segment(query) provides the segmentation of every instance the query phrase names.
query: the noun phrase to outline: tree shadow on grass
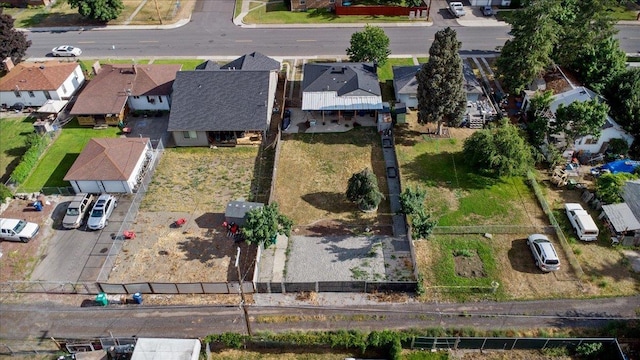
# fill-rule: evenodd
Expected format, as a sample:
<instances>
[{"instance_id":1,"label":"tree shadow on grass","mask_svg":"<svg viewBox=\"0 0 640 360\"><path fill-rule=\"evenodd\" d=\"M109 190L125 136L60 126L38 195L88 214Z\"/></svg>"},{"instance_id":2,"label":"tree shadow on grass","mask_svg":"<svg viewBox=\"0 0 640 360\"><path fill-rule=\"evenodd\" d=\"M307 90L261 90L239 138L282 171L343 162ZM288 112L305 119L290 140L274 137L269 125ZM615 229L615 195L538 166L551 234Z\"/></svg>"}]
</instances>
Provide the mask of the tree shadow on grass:
<instances>
[{"instance_id":1,"label":"tree shadow on grass","mask_svg":"<svg viewBox=\"0 0 640 360\"><path fill-rule=\"evenodd\" d=\"M511 247L508 251L508 256L512 269L519 272L525 273L536 274L540 274L542 271L538 269L535 265L535 261L532 256L528 246L526 243L527 239L516 239L512 241Z\"/></svg>"},{"instance_id":2,"label":"tree shadow on grass","mask_svg":"<svg viewBox=\"0 0 640 360\"><path fill-rule=\"evenodd\" d=\"M195 222L199 228L208 229L213 229L218 228L222 232L227 230L222 229L222 223L224 222L225 216L223 213L205 213L195 219Z\"/></svg>"},{"instance_id":3,"label":"tree shadow on grass","mask_svg":"<svg viewBox=\"0 0 640 360\"><path fill-rule=\"evenodd\" d=\"M63 180L65 176L79 155L79 153L67 153L63 158L58 164L45 183L44 183L43 187L63 187L70 186L68 182Z\"/></svg>"},{"instance_id":4,"label":"tree shadow on grass","mask_svg":"<svg viewBox=\"0 0 640 360\"><path fill-rule=\"evenodd\" d=\"M346 199L345 193L332 192L322 191L324 192L319 192L308 194L303 195L302 198L306 202L317 209L325 211L329 213L339 213L345 211L345 208L350 207L351 203Z\"/></svg>"},{"instance_id":5,"label":"tree shadow on grass","mask_svg":"<svg viewBox=\"0 0 640 360\"><path fill-rule=\"evenodd\" d=\"M308 144L323 144L332 145L347 144L361 147L366 146L381 146L379 135L375 127L355 127L347 132L325 133L319 133L299 134L295 135L296 139Z\"/></svg>"},{"instance_id":6,"label":"tree shadow on grass","mask_svg":"<svg viewBox=\"0 0 640 360\"><path fill-rule=\"evenodd\" d=\"M354 246L354 243L359 243L359 241L351 240L347 237L329 236L331 237L324 237L321 241L322 244L326 245L324 249L328 252L334 254L336 258L330 261L335 262L341 262L355 259L372 257L373 252L372 251L373 247L376 243L372 241L370 242L363 242L358 246Z\"/></svg>"}]
</instances>

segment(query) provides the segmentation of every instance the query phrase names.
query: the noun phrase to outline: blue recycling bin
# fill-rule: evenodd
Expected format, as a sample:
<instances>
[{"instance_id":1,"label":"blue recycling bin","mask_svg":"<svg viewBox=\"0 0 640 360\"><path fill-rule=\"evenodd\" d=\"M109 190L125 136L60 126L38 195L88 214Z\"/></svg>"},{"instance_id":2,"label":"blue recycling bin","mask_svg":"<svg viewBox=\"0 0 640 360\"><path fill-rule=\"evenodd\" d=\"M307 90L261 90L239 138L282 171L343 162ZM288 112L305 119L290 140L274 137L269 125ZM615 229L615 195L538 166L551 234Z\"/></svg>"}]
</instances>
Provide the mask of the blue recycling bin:
<instances>
[{"instance_id":1,"label":"blue recycling bin","mask_svg":"<svg viewBox=\"0 0 640 360\"><path fill-rule=\"evenodd\" d=\"M33 203L33 206L36 211L41 211L43 210L43 206L41 201L38 200Z\"/></svg>"},{"instance_id":2,"label":"blue recycling bin","mask_svg":"<svg viewBox=\"0 0 640 360\"><path fill-rule=\"evenodd\" d=\"M134 302L137 304L142 304L143 302L142 294L138 292L136 293L134 293L132 297Z\"/></svg>"}]
</instances>

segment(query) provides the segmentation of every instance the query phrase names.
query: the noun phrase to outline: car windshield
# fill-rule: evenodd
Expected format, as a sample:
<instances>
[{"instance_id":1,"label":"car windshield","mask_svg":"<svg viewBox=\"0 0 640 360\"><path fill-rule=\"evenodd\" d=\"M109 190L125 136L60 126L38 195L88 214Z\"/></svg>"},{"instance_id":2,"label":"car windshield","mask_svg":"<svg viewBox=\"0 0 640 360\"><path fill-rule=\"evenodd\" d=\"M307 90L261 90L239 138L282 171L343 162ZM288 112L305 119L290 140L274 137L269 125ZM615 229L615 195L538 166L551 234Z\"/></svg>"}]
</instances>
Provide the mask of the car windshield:
<instances>
[{"instance_id":1,"label":"car windshield","mask_svg":"<svg viewBox=\"0 0 640 360\"><path fill-rule=\"evenodd\" d=\"M97 217L99 218L103 216L104 211L101 209L96 209L92 211L91 216L92 217Z\"/></svg>"},{"instance_id":2,"label":"car windshield","mask_svg":"<svg viewBox=\"0 0 640 360\"><path fill-rule=\"evenodd\" d=\"M23 220L20 220L17 225L13 228L13 230L15 233L19 233L24 229L27 224L27 222Z\"/></svg>"},{"instance_id":3,"label":"car windshield","mask_svg":"<svg viewBox=\"0 0 640 360\"><path fill-rule=\"evenodd\" d=\"M551 265L555 265L559 264L559 260L549 259L547 261L546 259L546 264Z\"/></svg>"},{"instance_id":4,"label":"car windshield","mask_svg":"<svg viewBox=\"0 0 640 360\"><path fill-rule=\"evenodd\" d=\"M79 215L79 209L77 208L68 208L66 214L70 216L75 216Z\"/></svg>"}]
</instances>

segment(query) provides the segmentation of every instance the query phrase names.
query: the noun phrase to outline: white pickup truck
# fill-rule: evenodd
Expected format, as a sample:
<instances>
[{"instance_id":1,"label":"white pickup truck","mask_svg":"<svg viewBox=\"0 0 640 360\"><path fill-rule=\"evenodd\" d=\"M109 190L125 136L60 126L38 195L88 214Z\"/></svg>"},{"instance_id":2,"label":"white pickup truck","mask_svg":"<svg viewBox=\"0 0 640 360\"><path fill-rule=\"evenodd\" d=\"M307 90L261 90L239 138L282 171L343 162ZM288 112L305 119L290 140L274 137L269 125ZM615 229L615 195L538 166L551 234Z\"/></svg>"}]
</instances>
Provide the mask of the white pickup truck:
<instances>
[{"instance_id":1,"label":"white pickup truck","mask_svg":"<svg viewBox=\"0 0 640 360\"><path fill-rule=\"evenodd\" d=\"M14 241L18 241L26 243L34 237L35 237L39 230L39 225L24 220L0 218L0 239L5 240Z\"/></svg>"},{"instance_id":2,"label":"white pickup truck","mask_svg":"<svg viewBox=\"0 0 640 360\"><path fill-rule=\"evenodd\" d=\"M461 17L465 15L466 13L463 6L462 2L452 2L450 3L449 4L449 8L448 8L451 14L456 17Z\"/></svg>"}]
</instances>

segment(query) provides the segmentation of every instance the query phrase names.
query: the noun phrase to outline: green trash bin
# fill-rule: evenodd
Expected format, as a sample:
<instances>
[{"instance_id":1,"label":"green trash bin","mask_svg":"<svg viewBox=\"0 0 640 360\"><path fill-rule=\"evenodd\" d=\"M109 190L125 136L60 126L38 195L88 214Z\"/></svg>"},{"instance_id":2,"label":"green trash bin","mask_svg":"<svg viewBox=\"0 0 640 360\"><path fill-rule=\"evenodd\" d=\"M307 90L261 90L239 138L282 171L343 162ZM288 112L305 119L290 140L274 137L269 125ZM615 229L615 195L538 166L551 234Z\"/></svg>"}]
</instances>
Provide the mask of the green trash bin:
<instances>
[{"instance_id":1,"label":"green trash bin","mask_svg":"<svg viewBox=\"0 0 640 360\"><path fill-rule=\"evenodd\" d=\"M102 306L107 306L108 304L107 294L105 293L99 293L96 297L95 301Z\"/></svg>"},{"instance_id":2,"label":"green trash bin","mask_svg":"<svg viewBox=\"0 0 640 360\"><path fill-rule=\"evenodd\" d=\"M573 179L569 179L571 180L568 180L568 185L567 183L568 189L575 189L577 184L577 181Z\"/></svg>"}]
</instances>

